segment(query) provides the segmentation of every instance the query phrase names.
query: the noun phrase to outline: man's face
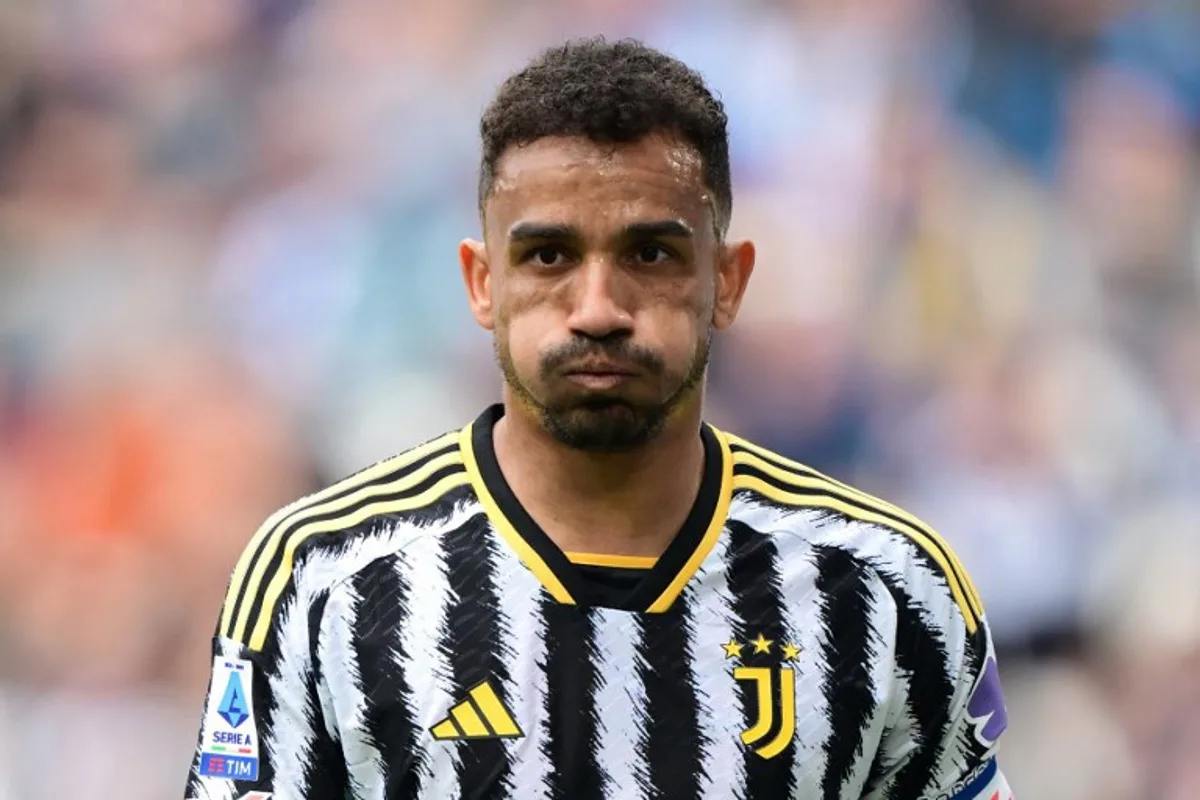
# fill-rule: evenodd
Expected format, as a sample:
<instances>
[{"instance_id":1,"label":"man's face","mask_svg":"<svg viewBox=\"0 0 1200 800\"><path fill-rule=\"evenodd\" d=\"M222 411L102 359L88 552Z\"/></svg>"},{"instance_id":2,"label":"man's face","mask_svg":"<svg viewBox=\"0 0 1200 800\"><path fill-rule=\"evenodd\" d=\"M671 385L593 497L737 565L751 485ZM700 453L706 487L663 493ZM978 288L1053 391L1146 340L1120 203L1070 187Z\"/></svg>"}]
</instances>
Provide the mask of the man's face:
<instances>
[{"instance_id":1,"label":"man's face","mask_svg":"<svg viewBox=\"0 0 1200 800\"><path fill-rule=\"evenodd\" d=\"M729 292L722 265L731 257L717 237L711 192L704 186L701 157L693 148L671 137L651 136L630 145L600 145L583 138L548 138L508 150L497 165L494 186L485 206L486 243L464 243L461 254L473 308L481 324L492 329L498 361L514 397L534 413L549 432L566 445L588 451L617 453L651 441L676 409L699 400L713 327L727 325L723 299Z\"/></svg>"}]
</instances>

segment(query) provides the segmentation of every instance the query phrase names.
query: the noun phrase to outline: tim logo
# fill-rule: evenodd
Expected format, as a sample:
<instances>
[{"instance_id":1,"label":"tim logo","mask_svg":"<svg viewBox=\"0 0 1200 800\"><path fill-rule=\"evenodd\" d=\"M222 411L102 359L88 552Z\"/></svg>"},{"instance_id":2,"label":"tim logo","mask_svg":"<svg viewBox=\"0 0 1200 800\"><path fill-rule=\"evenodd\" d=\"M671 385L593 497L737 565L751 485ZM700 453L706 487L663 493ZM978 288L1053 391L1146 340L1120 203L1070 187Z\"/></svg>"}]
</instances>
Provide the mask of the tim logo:
<instances>
[{"instance_id":1,"label":"tim logo","mask_svg":"<svg viewBox=\"0 0 1200 800\"><path fill-rule=\"evenodd\" d=\"M200 775L246 781L254 781L258 779L259 763L256 758L226 755L218 753L202 752L199 771Z\"/></svg>"},{"instance_id":2,"label":"tim logo","mask_svg":"<svg viewBox=\"0 0 1200 800\"><path fill-rule=\"evenodd\" d=\"M748 716L752 723L741 733L741 741L761 758L768 759L776 757L786 749L795 735L795 671L789 664L799 657L799 648L789 643L778 645L760 633L756 639L744 644L734 640L723 646L727 659L743 659L743 648L751 648L744 659L755 664L735 666L732 676L741 684L747 708L754 710Z\"/></svg>"}]
</instances>

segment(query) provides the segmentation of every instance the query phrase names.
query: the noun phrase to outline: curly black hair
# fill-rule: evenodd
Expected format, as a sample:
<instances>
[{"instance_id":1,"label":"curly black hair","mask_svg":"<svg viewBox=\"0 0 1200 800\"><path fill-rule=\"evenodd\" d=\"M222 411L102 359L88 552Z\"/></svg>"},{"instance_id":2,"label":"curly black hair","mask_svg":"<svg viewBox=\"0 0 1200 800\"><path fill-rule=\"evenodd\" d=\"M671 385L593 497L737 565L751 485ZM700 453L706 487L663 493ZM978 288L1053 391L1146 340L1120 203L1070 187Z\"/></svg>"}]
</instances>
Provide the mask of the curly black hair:
<instances>
[{"instance_id":1,"label":"curly black hair","mask_svg":"<svg viewBox=\"0 0 1200 800\"><path fill-rule=\"evenodd\" d=\"M478 191L481 210L493 187L496 164L507 149L550 136L583 136L599 143L631 143L653 133L672 133L694 147L702 158L705 183L714 194L717 231L723 235L730 218L732 199L726 114L722 104L708 88L700 74L679 60L632 39L611 41L598 37L570 41L545 51L505 81L481 118L482 158Z\"/></svg>"}]
</instances>

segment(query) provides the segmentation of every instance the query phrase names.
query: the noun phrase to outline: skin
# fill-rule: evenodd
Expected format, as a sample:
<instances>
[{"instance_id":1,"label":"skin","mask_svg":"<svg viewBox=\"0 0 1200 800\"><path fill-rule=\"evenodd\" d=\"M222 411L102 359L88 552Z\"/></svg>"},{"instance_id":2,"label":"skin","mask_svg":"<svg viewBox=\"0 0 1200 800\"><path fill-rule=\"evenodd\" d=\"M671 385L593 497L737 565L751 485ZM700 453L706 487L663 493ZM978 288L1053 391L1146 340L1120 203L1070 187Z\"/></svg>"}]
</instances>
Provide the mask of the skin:
<instances>
[{"instance_id":1,"label":"skin","mask_svg":"<svg viewBox=\"0 0 1200 800\"><path fill-rule=\"evenodd\" d=\"M563 551L657 557L677 532L695 500L704 464L699 436L710 336L734 322L754 265L755 247L749 242L724 243L698 151L677 137L655 134L630 144L602 145L580 137L549 137L504 152L497 165L494 187L483 207L484 241L465 240L459 249L469 303L477 322L492 333L503 376L506 413L494 432L501 470L526 509Z\"/></svg>"}]
</instances>

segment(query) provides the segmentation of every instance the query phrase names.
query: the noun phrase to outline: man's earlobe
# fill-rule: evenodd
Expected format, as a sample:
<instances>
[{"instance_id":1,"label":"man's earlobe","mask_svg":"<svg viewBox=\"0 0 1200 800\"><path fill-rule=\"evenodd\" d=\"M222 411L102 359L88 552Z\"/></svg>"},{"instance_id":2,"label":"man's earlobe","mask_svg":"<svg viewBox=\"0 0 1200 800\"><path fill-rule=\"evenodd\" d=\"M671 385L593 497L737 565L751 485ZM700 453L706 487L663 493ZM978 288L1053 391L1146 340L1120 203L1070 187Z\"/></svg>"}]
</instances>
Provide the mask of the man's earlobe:
<instances>
[{"instance_id":1,"label":"man's earlobe","mask_svg":"<svg viewBox=\"0 0 1200 800\"><path fill-rule=\"evenodd\" d=\"M472 314L480 326L487 330L493 330L494 323L491 271L485 244L479 241L467 239L462 241L459 248L459 255L462 273Z\"/></svg>"}]
</instances>

